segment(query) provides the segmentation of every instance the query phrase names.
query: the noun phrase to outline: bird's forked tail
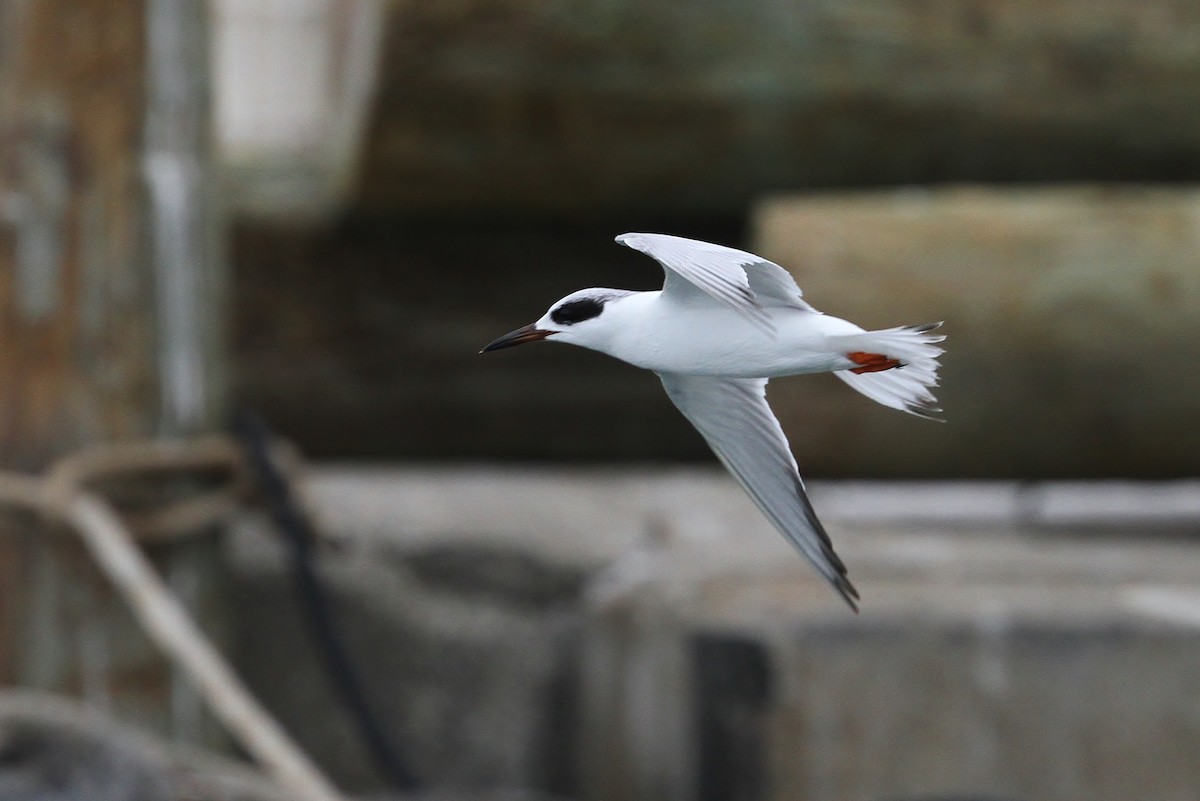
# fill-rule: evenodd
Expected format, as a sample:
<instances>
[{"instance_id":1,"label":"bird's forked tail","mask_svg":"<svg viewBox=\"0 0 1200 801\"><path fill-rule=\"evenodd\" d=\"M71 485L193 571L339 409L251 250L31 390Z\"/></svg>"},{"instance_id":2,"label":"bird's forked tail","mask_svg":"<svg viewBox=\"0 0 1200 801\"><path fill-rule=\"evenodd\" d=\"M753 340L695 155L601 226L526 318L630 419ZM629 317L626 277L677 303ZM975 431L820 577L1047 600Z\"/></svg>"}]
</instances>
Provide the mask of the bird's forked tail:
<instances>
[{"instance_id":1,"label":"bird's forked tail","mask_svg":"<svg viewBox=\"0 0 1200 801\"><path fill-rule=\"evenodd\" d=\"M939 356L945 351L936 344L946 339L944 335L930 333L940 326L941 322L916 326L906 326L834 337L838 346L858 367L834 372L836 376L857 391L883 405L929 419L942 420L937 415L942 411L930 389L938 385Z\"/></svg>"}]
</instances>

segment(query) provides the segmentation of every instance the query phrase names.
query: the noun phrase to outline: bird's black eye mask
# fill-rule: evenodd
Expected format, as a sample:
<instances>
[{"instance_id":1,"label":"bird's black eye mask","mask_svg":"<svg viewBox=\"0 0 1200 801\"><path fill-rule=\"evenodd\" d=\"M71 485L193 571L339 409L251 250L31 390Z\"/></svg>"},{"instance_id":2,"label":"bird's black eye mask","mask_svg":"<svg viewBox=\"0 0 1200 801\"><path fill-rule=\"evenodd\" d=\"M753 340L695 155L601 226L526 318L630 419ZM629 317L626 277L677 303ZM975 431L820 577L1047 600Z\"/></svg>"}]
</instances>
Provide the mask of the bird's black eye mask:
<instances>
[{"instance_id":1,"label":"bird's black eye mask","mask_svg":"<svg viewBox=\"0 0 1200 801\"><path fill-rule=\"evenodd\" d=\"M597 300L588 298L573 301L563 304L551 312L550 316L553 322L560 325L570 325L599 316L603 312L604 304Z\"/></svg>"}]
</instances>

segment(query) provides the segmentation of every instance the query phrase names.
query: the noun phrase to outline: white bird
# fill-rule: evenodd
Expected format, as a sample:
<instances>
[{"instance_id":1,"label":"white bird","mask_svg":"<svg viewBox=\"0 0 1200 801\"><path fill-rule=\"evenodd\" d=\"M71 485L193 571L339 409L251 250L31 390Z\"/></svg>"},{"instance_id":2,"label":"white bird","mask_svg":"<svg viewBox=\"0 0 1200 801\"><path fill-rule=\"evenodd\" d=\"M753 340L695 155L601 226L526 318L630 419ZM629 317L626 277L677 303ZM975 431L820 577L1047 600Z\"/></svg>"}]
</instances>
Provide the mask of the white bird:
<instances>
[{"instance_id":1,"label":"white bird","mask_svg":"<svg viewBox=\"0 0 1200 801\"><path fill-rule=\"evenodd\" d=\"M858 391L881 404L932 419L940 411L929 388L936 386L943 336L930 333L941 323L867 331L848 321L819 312L804 300L801 291L787 270L759 256L733 248L664 234L626 233L615 241L650 255L664 267L665 281L662 291L633 291L603 288L582 289L557 301L541 319L491 342L481 353L546 339L589 348L658 373L669 398L698 431L776 529L809 560L856 612L859 596L809 500L784 433L766 401L765 390L769 378L830 371Z\"/></svg>"}]
</instances>

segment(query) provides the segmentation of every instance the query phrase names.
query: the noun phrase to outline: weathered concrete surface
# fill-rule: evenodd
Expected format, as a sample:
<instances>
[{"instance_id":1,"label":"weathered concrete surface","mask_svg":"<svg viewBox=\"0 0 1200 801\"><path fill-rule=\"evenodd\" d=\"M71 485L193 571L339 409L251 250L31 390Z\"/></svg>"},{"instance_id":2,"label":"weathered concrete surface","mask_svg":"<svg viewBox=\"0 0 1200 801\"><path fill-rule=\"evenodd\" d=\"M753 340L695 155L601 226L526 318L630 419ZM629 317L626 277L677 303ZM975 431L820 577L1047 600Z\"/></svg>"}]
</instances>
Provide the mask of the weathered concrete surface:
<instances>
[{"instance_id":1,"label":"weathered concrete surface","mask_svg":"<svg viewBox=\"0 0 1200 801\"><path fill-rule=\"evenodd\" d=\"M1010 527L918 529L882 524L835 529L838 546L863 594L863 612L855 617L804 566L764 540L659 547L619 560L593 592L584 658L584 788L595 799L761 798L854 801L894 798L984 797L1119 801L1136 797L1189 800L1199 780L1200 719L1192 702L1200 688L1194 665L1200 654L1200 553L1194 544L1143 537L1137 541L1055 536Z\"/></svg>"},{"instance_id":2,"label":"weathered concrete surface","mask_svg":"<svg viewBox=\"0 0 1200 801\"><path fill-rule=\"evenodd\" d=\"M0 694L0 801L284 801L286 796L273 783L244 764L207 752L171 744L125 725L91 707L57 696L25 691L8 691Z\"/></svg>"},{"instance_id":3,"label":"weathered concrete surface","mask_svg":"<svg viewBox=\"0 0 1200 801\"><path fill-rule=\"evenodd\" d=\"M782 198L764 203L755 216L756 251L788 267L816 307L871 328L946 319L947 349L939 394L949 422L939 427L901 419L861 398L849 398L839 381L773 381L771 398L802 464L819 473L907 476L1168 477L1200 472L1200 430L1195 425L1200 371L1184 368L1200 350L1200 194L1190 190L1071 188L1013 190L964 189Z\"/></svg>"},{"instance_id":4,"label":"weathered concrete surface","mask_svg":"<svg viewBox=\"0 0 1200 801\"><path fill-rule=\"evenodd\" d=\"M596 0L575 3L392 1L376 115L361 176L363 200L376 208L573 209L665 207L736 211L764 191L802 187L861 186L970 180L1194 180L1200 177L1200 109L1193 99L1200 71L1200 9L1188 0L1018 0L943 0L687 3Z\"/></svg>"},{"instance_id":5,"label":"weathered concrete surface","mask_svg":"<svg viewBox=\"0 0 1200 801\"><path fill-rule=\"evenodd\" d=\"M134 728L95 709L65 697L20 690L0 691L0 801L285 801L292 797L267 777L245 763L215 753L174 743ZM384 793L344 796L357 801L396 801L418 798L428 801L565 801L561 798L530 790L493 788L470 793L436 789L415 795Z\"/></svg>"},{"instance_id":6,"label":"weathered concrete surface","mask_svg":"<svg viewBox=\"0 0 1200 801\"><path fill-rule=\"evenodd\" d=\"M501 542L382 543L352 536L321 554L319 568L332 597L334 621L363 680L372 710L426 790L452 798L488 797L500 790L526 791L530 800L546 792L558 795L575 786L574 759L579 598L584 575L580 568L547 562L540 553ZM235 602L240 611L237 663L249 686L339 785L352 792L379 792L384 786L323 667L322 655L316 652L286 555L272 537L253 525L234 538ZM402 533L405 523L397 520L393 530Z\"/></svg>"},{"instance_id":7,"label":"weathered concrete surface","mask_svg":"<svg viewBox=\"0 0 1200 801\"><path fill-rule=\"evenodd\" d=\"M1160 713L1180 738L1198 737L1188 705L1167 708L1170 692L1193 693L1189 625L1198 625L1196 522L1200 517L1200 484L958 482L950 484L813 482L812 497L864 597L863 613L855 618L774 531L730 478L716 469L615 470L326 466L312 472L309 498L330 544L322 556L323 573L334 588L336 615L383 719L432 789L469 793L497 785L600 798L688 798L700 775L720 789L705 798L730 798L758 779L791 792L762 798L914 798L957 790L1047 799L1030 789L1073 780L1070 769L1120 784L1128 779L1070 762L1118 712L1132 728ZM312 651L278 546L251 527L235 538L241 671L301 742L351 789L379 787ZM1146 755L1128 771L1163 769L1163 782L1179 775L1174 750ZM733 754L698 773L704 747ZM1066 768L1051 764L1050 736L1061 739ZM699 707L693 678L723 705ZM908 767L893 760L910 756L892 739L923 748ZM961 751L931 743L939 737L963 740ZM1148 687L1109 693L1102 681ZM1073 673L1054 672L1054 660L1070 660ZM988 735L1002 742L979 756ZM941 754L945 768L921 761Z\"/></svg>"}]
</instances>

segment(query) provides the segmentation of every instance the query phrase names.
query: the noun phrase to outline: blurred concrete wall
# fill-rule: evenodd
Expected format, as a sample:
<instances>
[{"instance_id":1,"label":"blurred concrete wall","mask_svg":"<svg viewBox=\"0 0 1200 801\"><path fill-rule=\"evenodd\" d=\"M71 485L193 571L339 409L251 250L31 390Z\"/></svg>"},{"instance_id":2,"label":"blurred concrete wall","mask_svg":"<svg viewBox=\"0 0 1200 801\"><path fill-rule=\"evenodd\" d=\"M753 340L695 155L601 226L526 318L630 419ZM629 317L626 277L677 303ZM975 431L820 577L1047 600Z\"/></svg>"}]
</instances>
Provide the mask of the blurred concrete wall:
<instances>
[{"instance_id":1,"label":"blurred concrete wall","mask_svg":"<svg viewBox=\"0 0 1200 801\"><path fill-rule=\"evenodd\" d=\"M772 381L770 396L806 473L837 476L1166 476L1195 474L1200 444L1196 418L1200 373L1190 368L1200 337L1200 195L1190 189L948 189L886 193L813 195L767 201L759 207L745 243L790 268L816 307L873 328L946 319L947 349L940 396L949 422L936 425L878 406L826 375ZM279 250L243 283L242 383L285 428L318 454L559 458L705 458L705 446L664 398L656 377L588 351L551 344L480 356L476 350L495 336L537 318L554 299L585 285L656 288L662 272L650 259L615 246L603 224L494 227L456 236L453 226L378 226L328 233L304 246ZM728 225L713 238L736 243L740 234ZM267 252L269 239L252 243Z\"/></svg>"},{"instance_id":2,"label":"blurred concrete wall","mask_svg":"<svg viewBox=\"0 0 1200 801\"><path fill-rule=\"evenodd\" d=\"M650 261L612 245L612 236L628 230L658 230L749 247L764 246L794 271L817 307L875 326L947 318L950 337L944 396L951 423L939 429L872 406L825 377L777 383L774 389L804 469L824 475L1173 475L1193 472L1195 373L1171 365L1196 342L1193 195L1186 182L1200 179L1200 6L1180 1L901 2L573 3L416 1L387 4L379 82L357 181L342 215L323 226L246 223L237 234L238 378L242 393L316 455L398 458L706 459L706 448L662 396L656 379L590 353L551 345L477 358L479 345L538 316L560 296L584 286L657 287L661 275ZM1079 191L982 195L946 188L963 184L1072 183ZM923 185L930 200L859 200L858 192ZM769 230L753 210L767 198L805 194L794 214L771 205ZM1159 185L1161 192L1098 190L1117 181Z\"/></svg>"},{"instance_id":3,"label":"blurred concrete wall","mask_svg":"<svg viewBox=\"0 0 1200 801\"><path fill-rule=\"evenodd\" d=\"M315 470L310 498L330 542L320 566L333 591L336 615L380 718L432 791L509 787L605 801L648 799L767 799L857 801L929 798L1126 801L1132 798L1192 801L1200 776L1197 660L1200 656L1200 553L1181 533L1195 534L1200 483L1029 485L1001 482L908 485L812 482L812 498L862 594L862 614L854 615L776 532L720 467L653 470L402 467ZM330 689L296 610L285 552L259 528L247 526L233 540L242 672L280 718L349 790L378 788L362 747Z\"/></svg>"},{"instance_id":4,"label":"blurred concrete wall","mask_svg":"<svg viewBox=\"0 0 1200 801\"><path fill-rule=\"evenodd\" d=\"M584 660L584 797L606 801L741 798L817 801L959 798L1120 801L1130 798L1190 800L1200 779L1200 721L1189 706L1197 691L1196 549L1182 543L1055 539L1005 528L953 527L910 531L887 523L870 531L839 526L839 547L869 600L859 618L838 607L828 590L791 565L767 540L664 549L613 569L614 585L591 605ZM1175 621L1163 614L1175 607L1192 616Z\"/></svg>"},{"instance_id":5,"label":"blurred concrete wall","mask_svg":"<svg viewBox=\"0 0 1200 801\"><path fill-rule=\"evenodd\" d=\"M238 375L243 394L313 455L383 458L495 457L584 459L705 456L704 446L665 398L657 378L597 354L558 345L483 356L477 351L497 336L538 318L552 301L582 286L610 284L648 289L661 282L661 271L644 257L612 243L613 228L606 224L534 222L467 226L451 221L373 219L354 219L332 229L300 232L243 228L236 239Z\"/></svg>"},{"instance_id":6,"label":"blurred concrete wall","mask_svg":"<svg viewBox=\"0 0 1200 801\"><path fill-rule=\"evenodd\" d=\"M363 200L377 209L579 209L643 207L737 210L764 190L953 181L1169 180L1200 179L1200 6L1186 0L1021 0L999 3L988 0L827 0L691 3L588 0L583 2L394 0L390 7L377 115L368 140L362 186Z\"/></svg>"}]
</instances>

